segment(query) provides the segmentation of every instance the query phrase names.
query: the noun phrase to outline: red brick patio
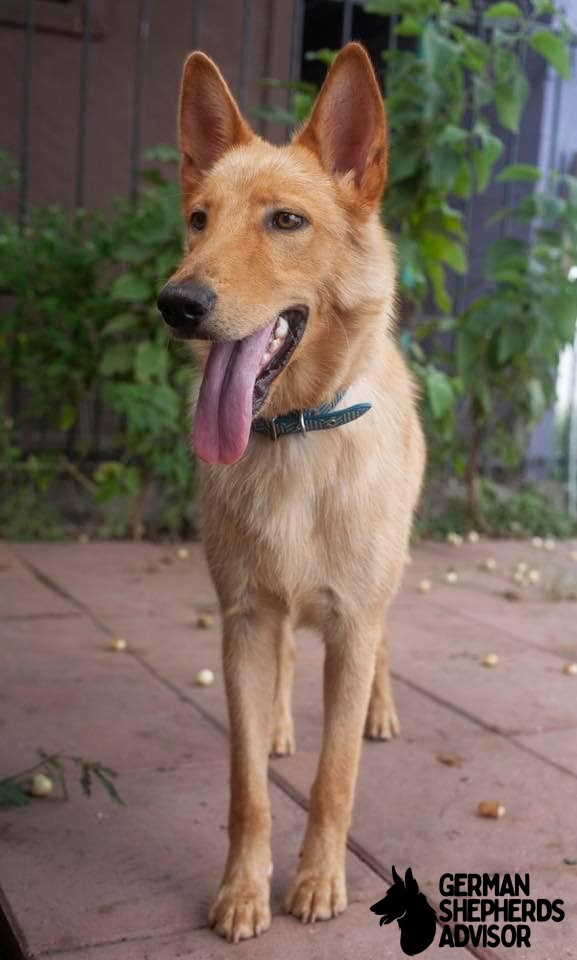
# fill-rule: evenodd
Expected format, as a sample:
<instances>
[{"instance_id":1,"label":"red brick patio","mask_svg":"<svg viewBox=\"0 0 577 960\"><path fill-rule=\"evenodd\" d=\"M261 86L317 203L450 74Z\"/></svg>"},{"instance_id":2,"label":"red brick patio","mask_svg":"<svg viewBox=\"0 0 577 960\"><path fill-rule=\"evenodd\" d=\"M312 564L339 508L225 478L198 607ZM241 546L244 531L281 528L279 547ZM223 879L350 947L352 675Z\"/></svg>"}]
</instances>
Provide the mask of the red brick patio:
<instances>
[{"instance_id":1,"label":"red brick patio","mask_svg":"<svg viewBox=\"0 0 577 960\"><path fill-rule=\"evenodd\" d=\"M577 861L577 677L563 673L564 664L577 660L577 602L548 600L565 575L577 581L576 543L559 545L550 553L518 541L455 546L428 544L416 549L392 616L393 670L403 735L392 744L365 743L348 861L349 910L337 920L308 927L281 913L282 896L294 868L304 826L306 795L313 775L321 728L321 644L306 632L300 639L295 698L297 754L271 762L274 871L272 928L258 940L230 947L205 928L207 907L220 878L226 850L227 763L226 718L220 666L218 627L196 628L197 611L214 608L214 595L197 544L181 559L175 547L122 544L0 545L0 778L33 763L37 748L85 755L117 769L126 807L113 806L100 791L85 800L74 787L70 801L36 800L29 808L0 810L0 881L5 906L21 929L29 956L95 960L210 960L282 957L297 960L401 960L397 924L381 927L367 907L385 894L394 864L402 872L409 864L432 904L439 901L438 879L444 872L530 873L532 898L564 899L565 922L532 925L531 949L463 950L461 955L523 960L577 959L577 866L564 861ZM539 568L543 584L519 589L520 599L511 599L511 571L518 560ZM476 807L485 799L503 802L508 813L500 820L480 819ZM214 687L196 687L197 670L209 667L217 674ZM127 638L127 653L112 653L108 648L112 636ZM480 662L487 653L498 654L499 664L491 670ZM442 765L439 754L459 755L461 766ZM499 564L493 574L479 568L489 555ZM459 571L456 585L443 580L449 565ZM0 960L18 956L7 943L0 945ZM424 577L433 581L430 594L418 591Z\"/></svg>"}]
</instances>

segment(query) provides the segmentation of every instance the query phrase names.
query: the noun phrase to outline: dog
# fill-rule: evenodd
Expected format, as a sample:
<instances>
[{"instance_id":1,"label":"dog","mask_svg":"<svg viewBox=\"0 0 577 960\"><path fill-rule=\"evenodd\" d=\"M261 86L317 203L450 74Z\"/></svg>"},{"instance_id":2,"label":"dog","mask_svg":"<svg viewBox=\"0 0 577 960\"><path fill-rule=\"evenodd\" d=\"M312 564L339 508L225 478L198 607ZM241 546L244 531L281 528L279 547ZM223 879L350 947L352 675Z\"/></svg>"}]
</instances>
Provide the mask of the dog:
<instances>
[{"instance_id":1,"label":"dog","mask_svg":"<svg viewBox=\"0 0 577 960\"><path fill-rule=\"evenodd\" d=\"M404 881L393 865L392 872L394 882L383 899L370 906L371 911L381 916L380 925L392 923L396 918L400 931L400 947L406 955L414 956L426 950L433 942L436 932L437 915L435 910L431 907L425 895L419 891L419 886L413 876L411 868L407 868Z\"/></svg>"},{"instance_id":2,"label":"dog","mask_svg":"<svg viewBox=\"0 0 577 960\"><path fill-rule=\"evenodd\" d=\"M284 147L267 143L250 129L216 65L200 51L191 54L184 65L179 112L180 175L188 243L181 263L159 295L158 306L174 337L188 339L201 372L191 442L201 465L201 530L207 560L218 597L223 627L223 664L231 737L229 849L222 883L210 910L209 925L232 942L258 935L270 925L271 821L267 783L267 753L291 754L295 746L290 704L296 627L316 627L325 643L323 741L297 873L286 900L287 911L306 922L330 918L346 910L345 854L363 733L384 740L399 732L390 684L385 623L387 611L401 579L425 458L414 384L394 340L396 273L392 244L380 222L379 209L386 178L387 138L384 105L373 68L362 46L351 42L336 57L307 122Z\"/></svg>"}]
</instances>

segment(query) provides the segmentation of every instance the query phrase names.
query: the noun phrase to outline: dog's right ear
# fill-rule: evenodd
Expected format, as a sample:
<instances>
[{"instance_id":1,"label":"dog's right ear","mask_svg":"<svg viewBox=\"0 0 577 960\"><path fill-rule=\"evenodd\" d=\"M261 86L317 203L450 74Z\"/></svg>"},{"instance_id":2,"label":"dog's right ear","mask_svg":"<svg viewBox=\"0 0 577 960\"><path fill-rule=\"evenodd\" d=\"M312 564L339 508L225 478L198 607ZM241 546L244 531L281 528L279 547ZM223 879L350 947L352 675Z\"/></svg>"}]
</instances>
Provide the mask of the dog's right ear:
<instances>
[{"instance_id":1,"label":"dog's right ear","mask_svg":"<svg viewBox=\"0 0 577 960\"><path fill-rule=\"evenodd\" d=\"M396 870L394 864L392 867L392 874L394 882L403 882L401 877Z\"/></svg>"},{"instance_id":2,"label":"dog's right ear","mask_svg":"<svg viewBox=\"0 0 577 960\"><path fill-rule=\"evenodd\" d=\"M183 192L190 192L195 188L201 178L218 160L231 147L249 142L255 135L243 119L236 103L222 75L212 60L201 52L194 52L186 59L182 79L179 110L179 145L182 156L181 177Z\"/></svg>"}]
</instances>

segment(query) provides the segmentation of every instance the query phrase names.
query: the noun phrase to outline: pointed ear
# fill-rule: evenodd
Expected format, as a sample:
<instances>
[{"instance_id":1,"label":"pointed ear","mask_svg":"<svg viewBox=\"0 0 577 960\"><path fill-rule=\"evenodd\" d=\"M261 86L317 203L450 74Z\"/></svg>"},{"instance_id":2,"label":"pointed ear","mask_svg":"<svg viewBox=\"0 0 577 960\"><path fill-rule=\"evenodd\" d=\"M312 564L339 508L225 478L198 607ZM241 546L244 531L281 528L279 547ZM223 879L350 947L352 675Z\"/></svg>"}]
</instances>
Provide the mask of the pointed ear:
<instances>
[{"instance_id":1,"label":"pointed ear","mask_svg":"<svg viewBox=\"0 0 577 960\"><path fill-rule=\"evenodd\" d=\"M194 52L186 59L182 79L179 112L179 144L182 155L181 176L183 190L188 191L194 188L204 173L208 171L227 150L236 145L247 143L255 136L242 117L235 101L222 75L212 60L201 52Z\"/></svg>"},{"instance_id":2,"label":"pointed ear","mask_svg":"<svg viewBox=\"0 0 577 960\"><path fill-rule=\"evenodd\" d=\"M399 882L399 881L403 882L401 877L396 870L394 864L392 867L392 874L394 882Z\"/></svg>"},{"instance_id":3,"label":"pointed ear","mask_svg":"<svg viewBox=\"0 0 577 960\"><path fill-rule=\"evenodd\" d=\"M417 881L414 879L411 868L407 868L405 876L405 885L406 891L412 895L416 896L419 892L419 887Z\"/></svg>"},{"instance_id":4,"label":"pointed ear","mask_svg":"<svg viewBox=\"0 0 577 960\"><path fill-rule=\"evenodd\" d=\"M307 147L317 154L326 171L331 174L342 175L352 170L356 186L364 202L372 206L377 204L384 188L387 168L387 144L386 119L383 100L371 62L363 47L356 43L348 43L337 56L325 80L308 122L295 138L295 142Z\"/></svg>"}]
</instances>

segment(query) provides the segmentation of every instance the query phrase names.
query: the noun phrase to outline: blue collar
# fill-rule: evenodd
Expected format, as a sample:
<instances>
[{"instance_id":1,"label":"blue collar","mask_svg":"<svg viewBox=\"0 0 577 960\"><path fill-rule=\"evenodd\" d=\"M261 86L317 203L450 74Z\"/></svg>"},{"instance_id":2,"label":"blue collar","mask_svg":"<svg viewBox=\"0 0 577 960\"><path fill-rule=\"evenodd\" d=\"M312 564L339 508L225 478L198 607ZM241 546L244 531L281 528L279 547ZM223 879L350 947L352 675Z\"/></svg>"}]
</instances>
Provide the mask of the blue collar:
<instances>
[{"instance_id":1,"label":"blue collar","mask_svg":"<svg viewBox=\"0 0 577 960\"><path fill-rule=\"evenodd\" d=\"M344 409L335 411L334 409L344 396L344 392L340 392L330 401L315 408L297 411L292 411L285 415L278 416L271 419L259 418L255 419L252 424L252 431L265 435L274 441L285 435L300 433L304 435L308 432L329 429L349 423L366 413L371 407L371 403L360 403Z\"/></svg>"}]
</instances>

